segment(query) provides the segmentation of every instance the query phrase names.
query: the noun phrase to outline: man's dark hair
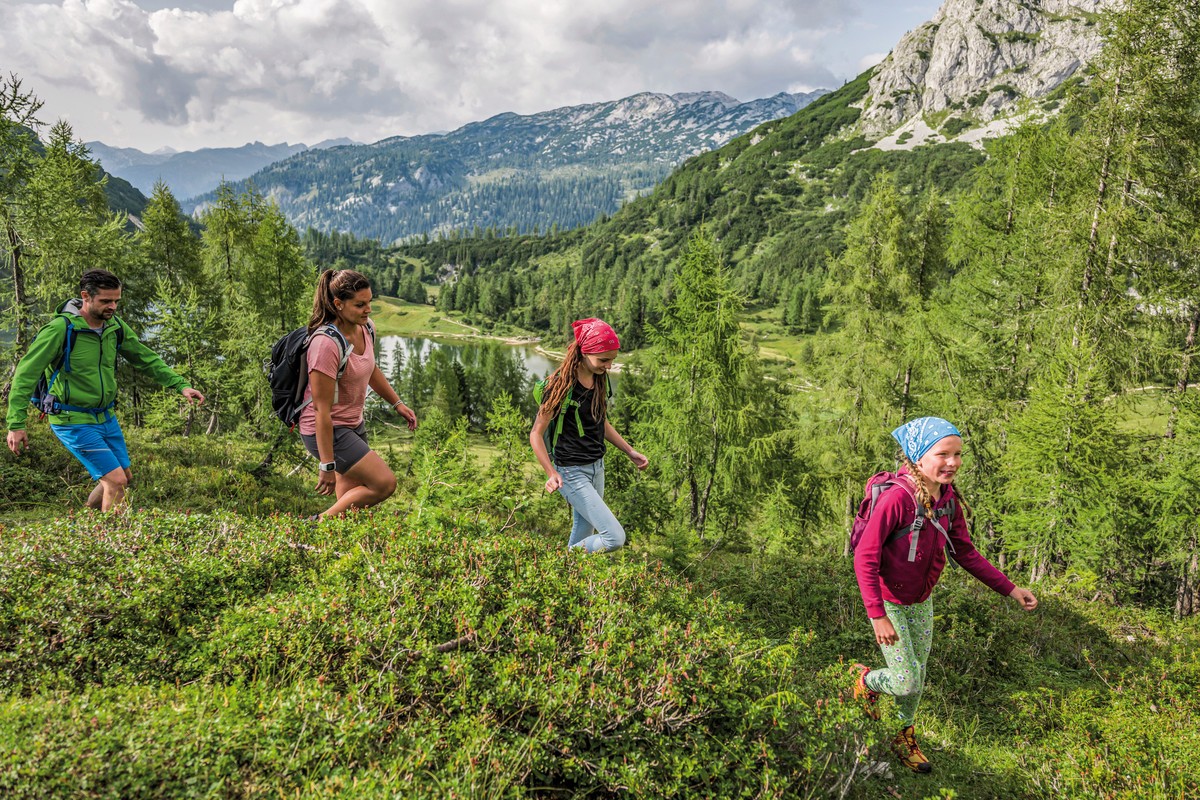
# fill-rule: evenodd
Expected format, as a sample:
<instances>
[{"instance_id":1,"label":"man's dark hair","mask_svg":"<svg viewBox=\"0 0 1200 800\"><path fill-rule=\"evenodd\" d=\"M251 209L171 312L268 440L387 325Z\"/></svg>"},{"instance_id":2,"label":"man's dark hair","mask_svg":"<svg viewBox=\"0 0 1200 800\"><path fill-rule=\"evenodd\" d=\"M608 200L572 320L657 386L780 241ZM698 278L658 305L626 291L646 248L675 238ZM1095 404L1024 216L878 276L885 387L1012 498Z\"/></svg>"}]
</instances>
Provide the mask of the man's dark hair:
<instances>
[{"instance_id":1,"label":"man's dark hair","mask_svg":"<svg viewBox=\"0 0 1200 800\"><path fill-rule=\"evenodd\" d=\"M122 288L121 281L111 272L101 269L94 269L86 272L81 276L79 285L81 292L93 296L102 290L110 290Z\"/></svg>"}]
</instances>

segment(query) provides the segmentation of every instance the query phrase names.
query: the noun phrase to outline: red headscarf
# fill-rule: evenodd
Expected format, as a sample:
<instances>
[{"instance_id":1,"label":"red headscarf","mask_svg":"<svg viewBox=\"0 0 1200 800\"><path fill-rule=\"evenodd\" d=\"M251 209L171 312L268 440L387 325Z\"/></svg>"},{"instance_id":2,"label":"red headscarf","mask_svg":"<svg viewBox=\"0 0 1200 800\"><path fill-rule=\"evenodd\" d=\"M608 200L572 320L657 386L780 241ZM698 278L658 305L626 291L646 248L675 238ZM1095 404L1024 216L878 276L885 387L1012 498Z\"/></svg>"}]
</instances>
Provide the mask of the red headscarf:
<instances>
[{"instance_id":1,"label":"red headscarf","mask_svg":"<svg viewBox=\"0 0 1200 800\"><path fill-rule=\"evenodd\" d=\"M600 353L619 349L620 344L617 335L612 327L602 320L594 318L589 318L576 321L572 325L575 340L580 346L582 352L586 354Z\"/></svg>"}]
</instances>

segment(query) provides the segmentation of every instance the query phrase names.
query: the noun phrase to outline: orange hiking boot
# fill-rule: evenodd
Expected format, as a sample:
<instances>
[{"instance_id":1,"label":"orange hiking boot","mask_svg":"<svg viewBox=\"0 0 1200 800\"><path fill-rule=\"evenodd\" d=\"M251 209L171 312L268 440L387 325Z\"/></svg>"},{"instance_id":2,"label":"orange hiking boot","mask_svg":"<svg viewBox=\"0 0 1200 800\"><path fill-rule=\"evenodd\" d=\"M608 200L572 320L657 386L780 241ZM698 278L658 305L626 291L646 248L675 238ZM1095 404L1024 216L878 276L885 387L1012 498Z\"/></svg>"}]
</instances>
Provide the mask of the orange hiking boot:
<instances>
[{"instance_id":1,"label":"orange hiking boot","mask_svg":"<svg viewBox=\"0 0 1200 800\"><path fill-rule=\"evenodd\" d=\"M880 720L880 712L877 705L879 694L868 688L865 682L865 678L870 669L859 662L851 666L851 673L857 675L853 690L854 701L862 703L865 714L874 720Z\"/></svg>"},{"instance_id":2,"label":"orange hiking boot","mask_svg":"<svg viewBox=\"0 0 1200 800\"><path fill-rule=\"evenodd\" d=\"M903 765L915 772L923 774L932 772L932 765L921 751L915 740L914 727L910 725L902 730L892 741L892 747L893 751Z\"/></svg>"}]
</instances>

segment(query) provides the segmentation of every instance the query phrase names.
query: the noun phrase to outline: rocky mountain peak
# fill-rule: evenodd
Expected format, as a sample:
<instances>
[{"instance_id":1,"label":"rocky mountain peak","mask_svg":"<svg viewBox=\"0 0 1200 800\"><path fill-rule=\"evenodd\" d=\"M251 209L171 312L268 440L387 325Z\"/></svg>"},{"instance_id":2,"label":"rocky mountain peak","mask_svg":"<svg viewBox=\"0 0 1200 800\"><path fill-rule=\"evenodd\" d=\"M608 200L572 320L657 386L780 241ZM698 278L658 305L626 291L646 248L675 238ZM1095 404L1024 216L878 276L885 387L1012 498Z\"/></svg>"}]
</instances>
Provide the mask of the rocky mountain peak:
<instances>
[{"instance_id":1,"label":"rocky mountain peak","mask_svg":"<svg viewBox=\"0 0 1200 800\"><path fill-rule=\"evenodd\" d=\"M870 137L883 136L915 118L947 112L957 113L977 123L986 123L1009 112L1022 97L1043 97L1098 55L1102 45L1098 23L1101 12L1119 5L1121 0L946 0L933 19L904 36L874 74L859 123L864 134Z\"/></svg>"}]
</instances>

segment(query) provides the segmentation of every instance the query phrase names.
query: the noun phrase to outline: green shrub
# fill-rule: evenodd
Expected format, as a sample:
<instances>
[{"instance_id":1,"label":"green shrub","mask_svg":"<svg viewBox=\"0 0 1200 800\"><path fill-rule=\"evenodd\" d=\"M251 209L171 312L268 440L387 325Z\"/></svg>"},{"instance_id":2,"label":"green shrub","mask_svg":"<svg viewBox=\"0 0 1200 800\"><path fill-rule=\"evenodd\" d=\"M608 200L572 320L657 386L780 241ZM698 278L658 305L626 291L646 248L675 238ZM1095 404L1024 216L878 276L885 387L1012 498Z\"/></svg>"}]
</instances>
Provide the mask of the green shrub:
<instances>
[{"instance_id":1,"label":"green shrub","mask_svg":"<svg viewBox=\"0 0 1200 800\"><path fill-rule=\"evenodd\" d=\"M966 130L973 127L973 123L960 117L950 117L940 128L941 132L948 137L953 137Z\"/></svg>"},{"instance_id":2,"label":"green shrub","mask_svg":"<svg viewBox=\"0 0 1200 800\"><path fill-rule=\"evenodd\" d=\"M590 558L541 539L497 530L468 516L410 525L391 514L363 514L312 529L292 521L134 513L123 519L90 515L81 523L34 526L4 544L0 640L7 698L0 723L0 795L11 798L54 796L113 797L377 796L382 790L429 797L622 792L636 797L777 795L830 791L851 769L866 738L854 709L835 701L843 673L809 667L810 636L774 643L742 632L740 609L633 557Z\"/></svg>"}]
</instances>

